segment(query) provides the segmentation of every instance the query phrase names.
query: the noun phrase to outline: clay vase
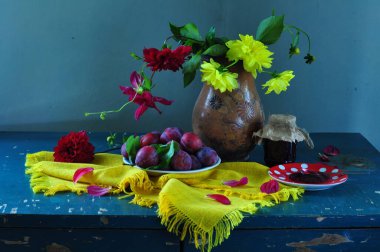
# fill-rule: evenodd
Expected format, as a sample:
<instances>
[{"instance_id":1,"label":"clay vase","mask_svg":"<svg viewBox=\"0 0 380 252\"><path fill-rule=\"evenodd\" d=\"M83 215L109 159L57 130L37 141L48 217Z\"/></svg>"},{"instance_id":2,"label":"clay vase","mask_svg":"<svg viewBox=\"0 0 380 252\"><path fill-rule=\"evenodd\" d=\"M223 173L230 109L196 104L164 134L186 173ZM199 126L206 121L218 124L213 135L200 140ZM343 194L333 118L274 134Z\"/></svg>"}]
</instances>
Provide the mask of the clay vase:
<instances>
[{"instance_id":1,"label":"clay vase","mask_svg":"<svg viewBox=\"0 0 380 252\"><path fill-rule=\"evenodd\" d=\"M249 154L254 148L256 144L252 134L263 127L264 119L264 115L260 99L255 86L255 82L251 73L245 71L240 64L229 70L239 74L238 78L239 88L229 92L227 91L223 93L213 89L212 86L204 84L195 105L192 116L192 125L194 133L198 134L204 143L206 145L215 149L223 161L243 161L249 159Z\"/></svg>"}]
</instances>

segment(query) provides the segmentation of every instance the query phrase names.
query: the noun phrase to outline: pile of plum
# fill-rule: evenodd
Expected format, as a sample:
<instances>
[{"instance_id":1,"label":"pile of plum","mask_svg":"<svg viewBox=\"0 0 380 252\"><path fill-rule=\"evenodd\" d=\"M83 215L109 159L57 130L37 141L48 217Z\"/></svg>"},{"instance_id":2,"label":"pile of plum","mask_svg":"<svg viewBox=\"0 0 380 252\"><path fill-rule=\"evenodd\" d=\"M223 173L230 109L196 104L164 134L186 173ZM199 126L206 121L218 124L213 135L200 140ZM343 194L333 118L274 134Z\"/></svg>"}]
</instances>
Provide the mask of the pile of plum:
<instances>
[{"instance_id":1,"label":"pile of plum","mask_svg":"<svg viewBox=\"0 0 380 252\"><path fill-rule=\"evenodd\" d=\"M164 157L157 152L157 146L167 145L175 141L177 149L170 158L169 166L160 168L160 170L169 170L182 171L195 170L214 165L219 160L219 156L217 155L216 151L209 147L205 146L200 138L195 133L189 132L184 133L179 127L168 127L162 133L154 131L141 136L138 149L135 158L134 162L138 167L145 168L155 167L160 164L160 163ZM128 154L126 148L126 143L124 143L121 148L121 154L128 159Z\"/></svg>"}]
</instances>

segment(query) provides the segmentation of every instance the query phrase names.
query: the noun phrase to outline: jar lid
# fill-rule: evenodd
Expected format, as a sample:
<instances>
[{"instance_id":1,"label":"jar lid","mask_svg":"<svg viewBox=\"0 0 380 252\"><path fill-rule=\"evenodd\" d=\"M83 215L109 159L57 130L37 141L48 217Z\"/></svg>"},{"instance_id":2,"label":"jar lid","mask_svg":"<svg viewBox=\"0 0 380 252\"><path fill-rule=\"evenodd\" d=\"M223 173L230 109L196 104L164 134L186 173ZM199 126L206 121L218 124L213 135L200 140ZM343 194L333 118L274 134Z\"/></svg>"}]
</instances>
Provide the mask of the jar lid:
<instances>
[{"instance_id":1,"label":"jar lid","mask_svg":"<svg viewBox=\"0 0 380 252\"><path fill-rule=\"evenodd\" d=\"M260 137L259 144L262 139L269 139L273 141L301 142L305 140L307 144L311 148L315 147L309 135L306 130L297 127L296 122L296 117L292 115L278 114L274 114L269 117L268 125L266 125L260 130L254 133L254 136Z\"/></svg>"}]
</instances>

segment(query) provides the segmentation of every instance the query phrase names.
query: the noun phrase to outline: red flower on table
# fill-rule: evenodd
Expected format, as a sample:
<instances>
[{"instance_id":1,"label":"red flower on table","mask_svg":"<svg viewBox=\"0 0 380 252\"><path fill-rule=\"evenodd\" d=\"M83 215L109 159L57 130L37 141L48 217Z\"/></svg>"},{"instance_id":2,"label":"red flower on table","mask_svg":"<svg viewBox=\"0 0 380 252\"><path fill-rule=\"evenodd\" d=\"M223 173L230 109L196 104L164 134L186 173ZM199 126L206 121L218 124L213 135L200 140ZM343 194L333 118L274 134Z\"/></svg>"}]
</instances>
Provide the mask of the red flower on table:
<instances>
[{"instance_id":1,"label":"red flower on table","mask_svg":"<svg viewBox=\"0 0 380 252\"><path fill-rule=\"evenodd\" d=\"M144 81L143 77L136 72L133 72L130 77L132 87L120 86L121 91L125 94L129 96L129 101L130 101L139 105L135 112L135 119L138 120L148 108L152 108L156 109L160 114L161 112L157 107L155 103L158 102L165 105L170 105L174 102L161 97L156 97L152 95L150 91L143 89L143 81Z\"/></svg>"},{"instance_id":2,"label":"red flower on table","mask_svg":"<svg viewBox=\"0 0 380 252\"><path fill-rule=\"evenodd\" d=\"M54 148L54 161L59 162L90 163L94 158L94 146L89 142L89 138L85 131L81 131L79 132L71 132L60 139L57 144Z\"/></svg>"},{"instance_id":3,"label":"red flower on table","mask_svg":"<svg viewBox=\"0 0 380 252\"><path fill-rule=\"evenodd\" d=\"M157 71L166 70L177 71L181 67L184 62L186 57L191 53L192 49L190 46L180 46L174 50L168 49L170 48L165 48L161 50L154 48L145 48L143 51L144 57L144 61L149 64L146 65L151 68L152 71Z\"/></svg>"}]
</instances>

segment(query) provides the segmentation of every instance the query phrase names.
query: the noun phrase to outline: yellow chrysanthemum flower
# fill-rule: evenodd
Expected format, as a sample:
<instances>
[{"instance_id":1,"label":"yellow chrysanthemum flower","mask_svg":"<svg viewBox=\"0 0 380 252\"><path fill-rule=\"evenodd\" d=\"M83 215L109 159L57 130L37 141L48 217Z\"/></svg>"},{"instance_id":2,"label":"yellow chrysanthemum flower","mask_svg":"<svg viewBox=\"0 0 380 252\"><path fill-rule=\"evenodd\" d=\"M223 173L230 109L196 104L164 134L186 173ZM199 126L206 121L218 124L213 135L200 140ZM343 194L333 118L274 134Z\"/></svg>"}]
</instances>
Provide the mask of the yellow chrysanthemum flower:
<instances>
[{"instance_id":1,"label":"yellow chrysanthemum flower","mask_svg":"<svg viewBox=\"0 0 380 252\"><path fill-rule=\"evenodd\" d=\"M265 94L268 94L272 92L273 90L276 94L280 94L282 91L286 91L288 86L290 85L289 83L295 76L293 73L293 71L288 70L279 74L275 77L269 80L264 84L262 85L263 89L267 87L268 88Z\"/></svg>"},{"instance_id":2,"label":"yellow chrysanthemum flower","mask_svg":"<svg viewBox=\"0 0 380 252\"><path fill-rule=\"evenodd\" d=\"M268 47L258 40L254 40L253 36L239 34L240 40L231 40L225 43L229 49L226 54L227 58L231 61L243 60L243 66L246 71L251 72L254 77L257 78L257 71L262 72L264 68L270 68L272 63L273 58L269 57L274 54L266 48Z\"/></svg>"},{"instance_id":3,"label":"yellow chrysanthemum flower","mask_svg":"<svg viewBox=\"0 0 380 252\"><path fill-rule=\"evenodd\" d=\"M210 59L210 63L205 61L202 63L200 71L202 72L202 82L204 82L210 85L215 89L219 89L222 93L226 91L227 90L231 92L234 89L238 88L238 85L237 80L238 74L237 73L233 73L226 71L219 71L219 69L221 65L213 60L214 59Z\"/></svg>"}]
</instances>

